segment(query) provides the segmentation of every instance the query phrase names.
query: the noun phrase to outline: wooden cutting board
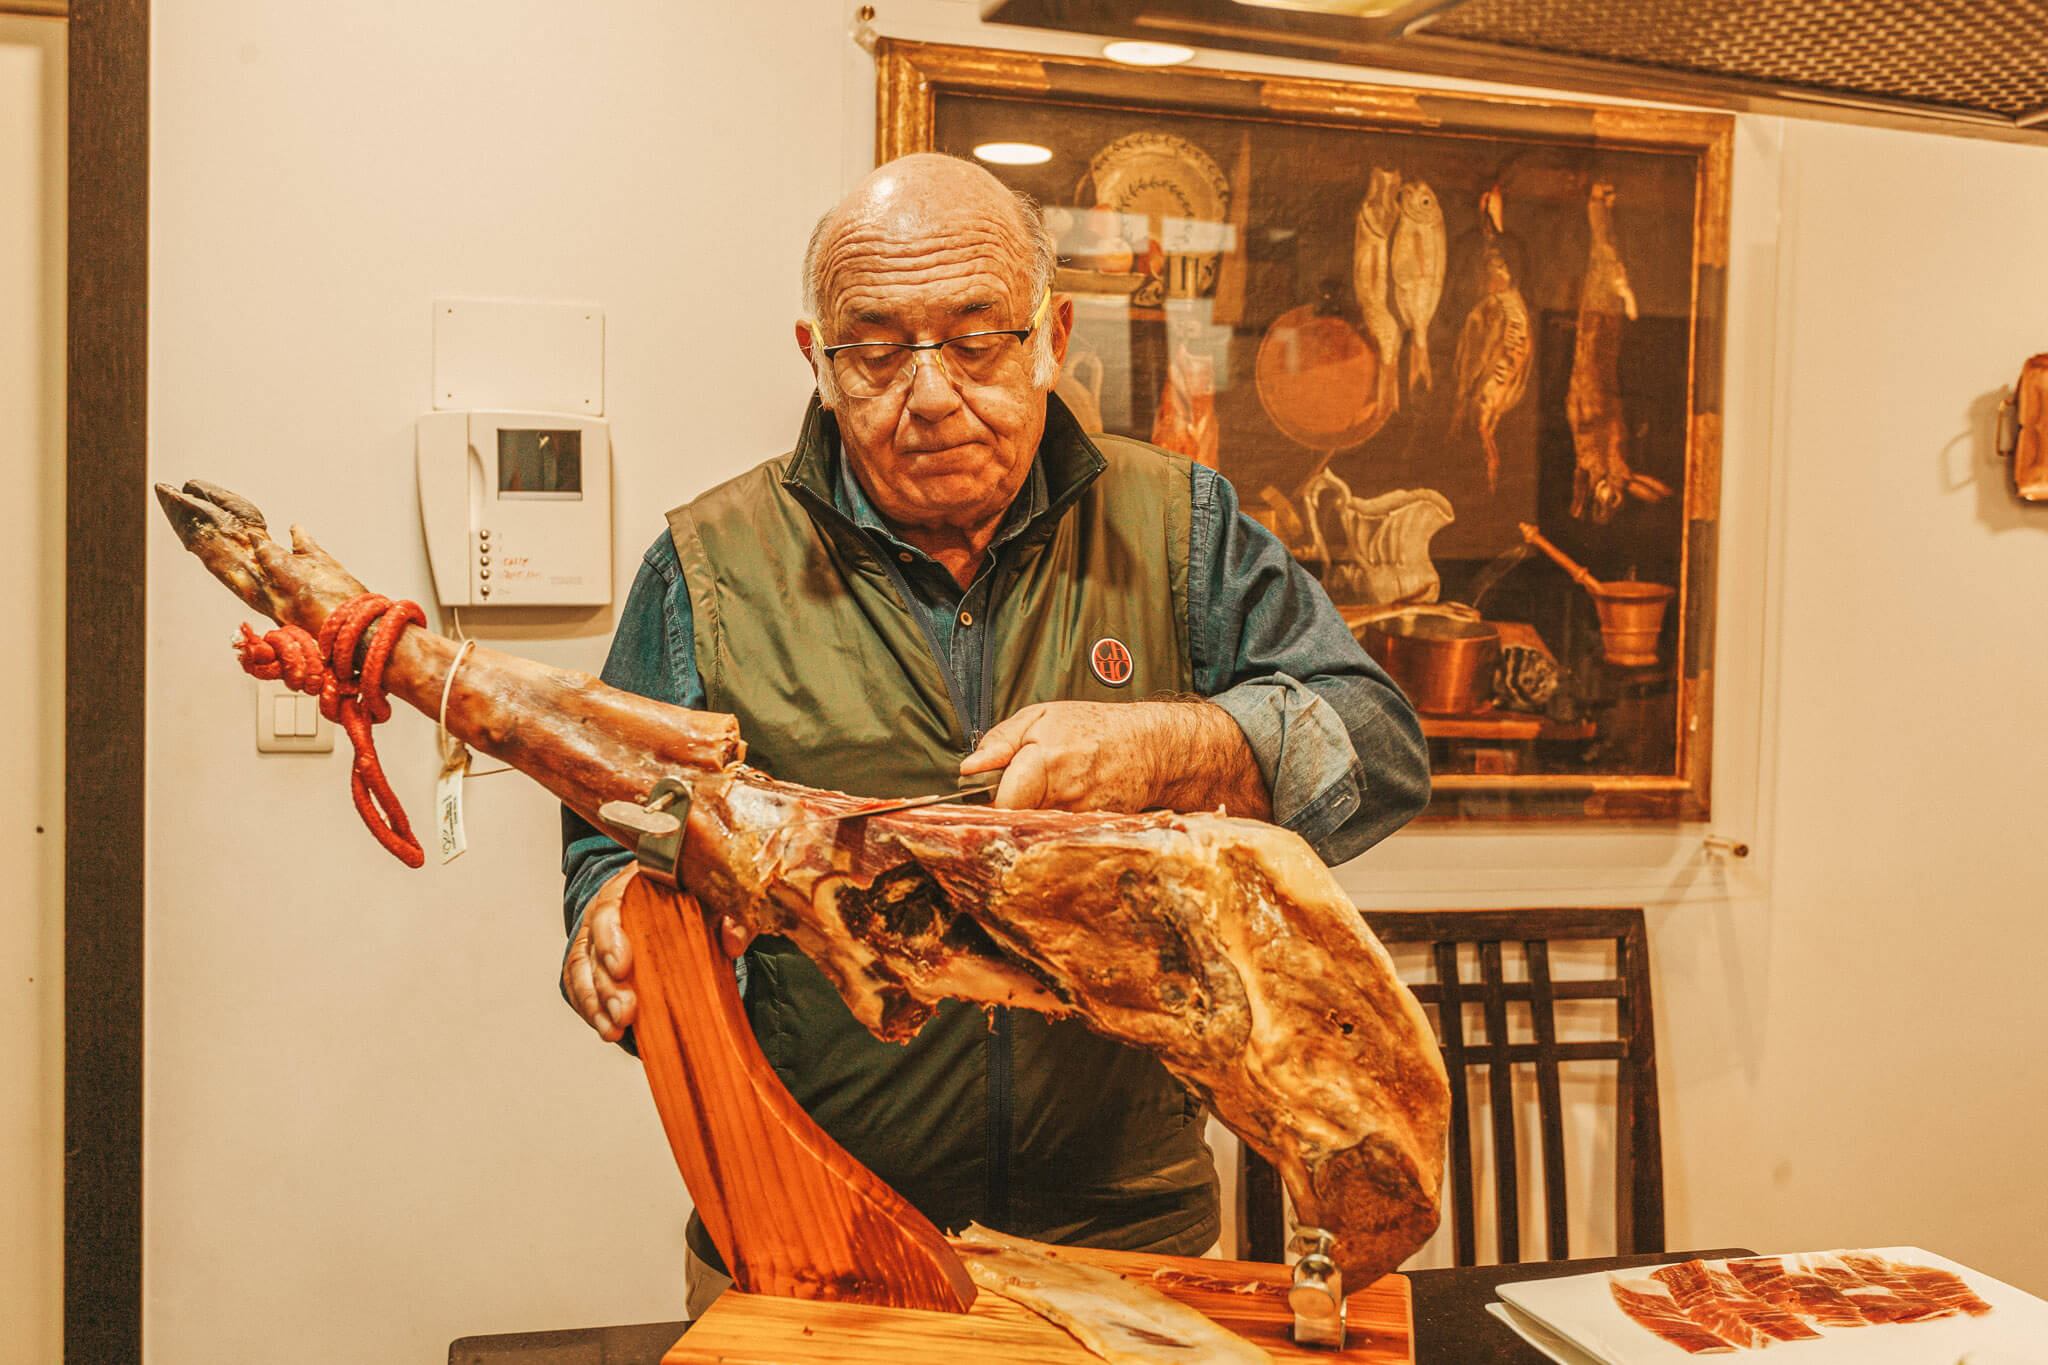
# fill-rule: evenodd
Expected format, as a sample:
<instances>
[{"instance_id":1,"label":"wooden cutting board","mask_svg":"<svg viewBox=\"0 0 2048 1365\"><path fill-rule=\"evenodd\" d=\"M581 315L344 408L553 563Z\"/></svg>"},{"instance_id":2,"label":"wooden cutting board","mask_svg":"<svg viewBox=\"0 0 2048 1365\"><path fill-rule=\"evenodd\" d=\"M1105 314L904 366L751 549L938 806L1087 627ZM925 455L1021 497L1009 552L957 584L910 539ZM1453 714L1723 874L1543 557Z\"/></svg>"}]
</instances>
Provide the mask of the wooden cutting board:
<instances>
[{"instance_id":1,"label":"wooden cutting board","mask_svg":"<svg viewBox=\"0 0 2048 1365\"><path fill-rule=\"evenodd\" d=\"M1007 1299L982 1290L966 1315L731 1293L724 1294L663 1359L665 1365L1101 1365L1068 1333ZM1292 1270L1276 1265L1060 1247L1060 1256L1104 1266L1132 1279L1150 1283L1267 1350L1276 1362L1355 1362L1359 1365L1412 1365L1412 1322L1408 1281L1393 1274L1349 1296L1347 1346L1342 1352L1296 1346L1291 1339L1292 1316L1284 1296ZM1245 1295L1206 1284L1258 1282L1271 1291ZM1198 1278L1194 1284L1152 1278L1160 1270Z\"/></svg>"}]
</instances>

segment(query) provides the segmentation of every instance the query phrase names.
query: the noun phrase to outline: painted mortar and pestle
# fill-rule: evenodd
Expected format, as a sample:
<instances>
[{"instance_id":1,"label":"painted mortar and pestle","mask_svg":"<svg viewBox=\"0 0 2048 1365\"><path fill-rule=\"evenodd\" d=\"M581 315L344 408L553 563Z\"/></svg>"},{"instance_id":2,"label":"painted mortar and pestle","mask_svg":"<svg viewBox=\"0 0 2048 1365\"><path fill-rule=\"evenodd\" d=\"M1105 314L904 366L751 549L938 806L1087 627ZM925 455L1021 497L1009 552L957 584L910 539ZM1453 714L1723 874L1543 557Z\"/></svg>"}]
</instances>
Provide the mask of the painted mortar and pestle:
<instances>
[{"instance_id":1,"label":"painted mortar and pestle","mask_svg":"<svg viewBox=\"0 0 2048 1365\"><path fill-rule=\"evenodd\" d=\"M1534 524L1518 523L1523 539L1552 558L1593 596L1602 635L1603 656L1608 663L1623 667L1649 667L1660 662L1657 648L1666 610L1676 591L1672 586L1626 580L1603 582L1551 543Z\"/></svg>"}]
</instances>

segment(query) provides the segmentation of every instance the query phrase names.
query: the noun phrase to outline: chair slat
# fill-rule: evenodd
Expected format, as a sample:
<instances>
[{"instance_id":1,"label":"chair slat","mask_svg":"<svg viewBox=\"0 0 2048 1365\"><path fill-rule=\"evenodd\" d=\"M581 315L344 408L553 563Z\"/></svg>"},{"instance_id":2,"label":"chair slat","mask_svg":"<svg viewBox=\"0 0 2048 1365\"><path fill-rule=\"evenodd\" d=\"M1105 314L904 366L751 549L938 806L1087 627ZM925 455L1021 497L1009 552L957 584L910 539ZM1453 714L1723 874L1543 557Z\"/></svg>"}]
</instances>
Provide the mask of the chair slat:
<instances>
[{"instance_id":1,"label":"chair slat","mask_svg":"<svg viewBox=\"0 0 2048 1365\"><path fill-rule=\"evenodd\" d=\"M1445 1064L1450 1081L1451 1112L1450 1153L1452 1163L1454 1260L1460 1266L1476 1265L1473 1167L1463 1027L1463 994L1455 942L1436 942L1432 951L1438 973L1439 1019Z\"/></svg>"},{"instance_id":2,"label":"chair slat","mask_svg":"<svg viewBox=\"0 0 2048 1365\"><path fill-rule=\"evenodd\" d=\"M1488 1069L1495 1193L1496 1247L1501 1264L1520 1262L1519 1230L1518 1149L1514 1110L1512 1062L1491 1060ZM1481 997L1487 1035L1495 1059L1503 1059L1509 1048L1505 1004L1500 988L1503 983L1501 945L1497 940L1480 943Z\"/></svg>"},{"instance_id":3,"label":"chair slat","mask_svg":"<svg viewBox=\"0 0 2048 1365\"><path fill-rule=\"evenodd\" d=\"M1547 941L1539 939L1523 943L1531 989L1531 1014L1536 1056L1535 1061L1546 1215L1546 1258L1561 1261L1569 1257L1569 1224L1564 1151L1562 1102Z\"/></svg>"},{"instance_id":4,"label":"chair slat","mask_svg":"<svg viewBox=\"0 0 2048 1365\"><path fill-rule=\"evenodd\" d=\"M1621 1067L1617 1097L1616 1191L1617 1247L1626 1253L1649 1254L1665 1250L1660 1114L1654 1044L1646 928L1639 910L1617 941L1617 973L1629 986L1629 998L1621 1005L1618 1026L1630 1054Z\"/></svg>"}]
</instances>

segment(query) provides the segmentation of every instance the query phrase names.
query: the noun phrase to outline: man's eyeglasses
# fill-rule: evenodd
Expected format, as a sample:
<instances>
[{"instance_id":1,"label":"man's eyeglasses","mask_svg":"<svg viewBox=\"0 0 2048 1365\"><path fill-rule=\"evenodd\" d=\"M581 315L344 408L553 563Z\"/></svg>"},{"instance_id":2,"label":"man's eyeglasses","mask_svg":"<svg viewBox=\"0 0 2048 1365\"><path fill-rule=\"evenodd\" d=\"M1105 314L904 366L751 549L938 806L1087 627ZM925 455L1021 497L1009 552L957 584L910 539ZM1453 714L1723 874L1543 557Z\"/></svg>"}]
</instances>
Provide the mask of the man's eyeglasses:
<instances>
[{"instance_id":1,"label":"man's eyeglasses","mask_svg":"<svg viewBox=\"0 0 2048 1365\"><path fill-rule=\"evenodd\" d=\"M913 374L917 352L936 352L943 371L956 387L989 385L1005 379L1012 371L1024 345L1043 320L1052 294L1048 287L1026 327L1019 329L980 331L926 343L858 342L816 347L831 367L836 385L850 397L878 398ZM813 339L821 334L817 322L808 322Z\"/></svg>"}]
</instances>

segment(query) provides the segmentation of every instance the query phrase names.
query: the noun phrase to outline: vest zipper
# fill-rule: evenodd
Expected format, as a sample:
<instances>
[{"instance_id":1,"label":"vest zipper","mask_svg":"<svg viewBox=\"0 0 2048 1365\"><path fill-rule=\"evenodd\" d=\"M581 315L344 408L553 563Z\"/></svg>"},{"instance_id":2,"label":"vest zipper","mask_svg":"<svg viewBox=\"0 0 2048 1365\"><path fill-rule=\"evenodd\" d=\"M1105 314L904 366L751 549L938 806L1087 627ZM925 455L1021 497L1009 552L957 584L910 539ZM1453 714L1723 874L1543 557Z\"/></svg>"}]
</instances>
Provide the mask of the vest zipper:
<instances>
[{"instance_id":1,"label":"vest zipper","mask_svg":"<svg viewBox=\"0 0 2048 1365\"><path fill-rule=\"evenodd\" d=\"M991 1227L1004 1231L1010 1227L1009 1186L1014 1101L1012 1075L1014 1056L1013 1023L1008 1006L996 1006L992 1013L989 1052L989 1113L990 1145L988 1207ZM1005 581L1000 556L990 584L990 594L984 605L984 627L981 657L981 703L976 740L993 726L993 627Z\"/></svg>"},{"instance_id":2,"label":"vest zipper","mask_svg":"<svg viewBox=\"0 0 2048 1365\"><path fill-rule=\"evenodd\" d=\"M939 668L946 687L949 701L968 746L962 757L978 743L985 726L978 730L972 728L974 718L954 678L947 653L941 649L940 642L920 611L913 604L914 596L899 567L888 554L878 554L877 558L899 595L900 601L926 641L928 652Z\"/></svg>"},{"instance_id":3,"label":"vest zipper","mask_svg":"<svg viewBox=\"0 0 2048 1365\"><path fill-rule=\"evenodd\" d=\"M1002 1231L1009 1223L1009 1177L1012 1119L1013 1023L1007 1006L995 1006L991 1012L991 1029L986 1053L988 1097L987 1110L988 1170L985 1213L987 1224ZM961 755L972 751L992 724L993 698L989 675L993 665L993 620L1002 583L1002 571L999 563L984 610L980 708L969 708L953 674L950 659L921 613L912 605L913 595L897 564L886 554L877 557L926 642L929 653L938 665L968 748Z\"/></svg>"}]
</instances>

